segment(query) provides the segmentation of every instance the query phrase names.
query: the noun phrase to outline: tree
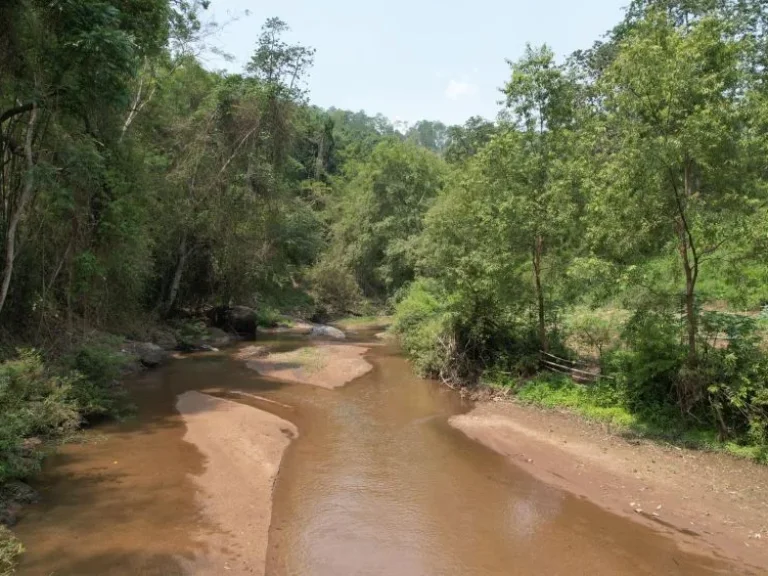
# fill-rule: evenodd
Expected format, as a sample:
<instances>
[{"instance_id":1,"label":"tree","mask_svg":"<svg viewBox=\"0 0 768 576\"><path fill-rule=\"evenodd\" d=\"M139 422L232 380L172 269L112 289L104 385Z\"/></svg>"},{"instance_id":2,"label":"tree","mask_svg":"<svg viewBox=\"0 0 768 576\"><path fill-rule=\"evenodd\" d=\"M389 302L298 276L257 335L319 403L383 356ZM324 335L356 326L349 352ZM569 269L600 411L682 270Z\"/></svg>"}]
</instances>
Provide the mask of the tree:
<instances>
[{"instance_id":1,"label":"tree","mask_svg":"<svg viewBox=\"0 0 768 576\"><path fill-rule=\"evenodd\" d=\"M546 326L545 287L542 282L544 260L547 253L565 247L559 244L576 214L572 183L568 177L564 159L569 158L569 131L574 121L573 103L574 87L561 66L555 65L553 53L545 46L536 49L528 46L522 59L511 64L512 78L503 89L519 135L514 135L513 140L519 139L518 164L505 171L502 181L511 177L510 201L508 205L515 218L519 235L517 240L529 248L536 303L539 340L544 351L549 347Z\"/></svg>"},{"instance_id":2,"label":"tree","mask_svg":"<svg viewBox=\"0 0 768 576\"><path fill-rule=\"evenodd\" d=\"M445 158L449 163L456 164L464 161L474 155L488 143L497 130L494 124L478 116L475 116L468 119L463 126L452 126L447 129L447 141L445 145Z\"/></svg>"},{"instance_id":3,"label":"tree","mask_svg":"<svg viewBox=\"0 0 768 576\"><path fill-rule=\"evenodd\" d=\"M613 245L611 253L648 254L674 246L684 278L684 301L689 369L697 367L698 315L696 297L697 283L703 265L739 234L738 220L754 210L755 186L748 170L749 156L745 143L745 121L742 76L740 65L743 43L729 35L728 23L709 15L680 27L674 16L663 10L649 10L621 42L616 58L603 76L602 91L605 96L606 162L603 183L592 200L592 234ZM680 389L681 405L685 406L697 390Z\"/></svg>"},{"instance_id":4,"label":"tree","mask_svg":"<svg viewBox=\"0 0 768 576\"><path fill-rule=\"evenodd\" d=\"M289 46L281 37L290 30L289 26L278 18L269 18L264 25L254 53L246 69L250 73L280 94L292 99L300 99L306 94L301 84L305 75L313 63L315 50L298 44Z\"/></svg>"},{"instance_id":5,"label":"tree","mask_svg":"<svg viewBox=\"0 0 768 576\"><path fill-rule=\"evenodd\" d=\"M353 271L364 293L373 297L390 295L414 278L415 244L422 230L424 215L442 188L446 175L444 163L437 155L414 144L391 138L378 143L368 160L355 162L350 166L339 199L331 208L334 220L329 258L340 261Z\"/></svg>"},{"instance_id":6,"label":"tree","mask_svg":"<svg viewBox=\"0 0 768 576\"><path fill-rule=\"evenodd\" d=\"M446 126L440 122L433 122L424 120L418 122L406 132L406 139L426 148L441 155L444 151L448 140L447 130Z\"/></svg>"}]
</instances>

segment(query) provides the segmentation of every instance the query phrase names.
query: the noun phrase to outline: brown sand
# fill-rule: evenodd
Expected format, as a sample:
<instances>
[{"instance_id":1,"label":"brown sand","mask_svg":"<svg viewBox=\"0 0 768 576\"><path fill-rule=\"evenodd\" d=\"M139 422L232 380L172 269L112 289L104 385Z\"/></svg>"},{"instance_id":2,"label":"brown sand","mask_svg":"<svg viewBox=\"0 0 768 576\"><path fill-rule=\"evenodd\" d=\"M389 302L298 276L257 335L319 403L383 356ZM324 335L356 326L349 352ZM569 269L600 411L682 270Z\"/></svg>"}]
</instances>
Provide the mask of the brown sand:
<instances>
[{"instance_id":1,"label":"brown sand","mask_svg":"<svg viewBox=\"0 0 768 576\"><path fill-rule=\"evenodd\" d=\"M315 346L300 348L294 351L271 354L265 357L254 357L247 362L247 366L264 376L280 380L312 385L331 389L340 387L370 371L374 367L361 357L368 351L369 347L341 344L320 344Z\"/></svg>"},{"instance_id":2,"label":"brown sand","mask_svg":"<svg viewBox=\"0 0 768 576\"><path fill-rule=\"evenodd\" d=\"M197 574L264 575L272 502L272 490L284 450L298 433L293 424L269 413L252 407L197 392L191 391L178 396L177 409L182 415L187 429L184 440L196 446L207 459L205 471L195 478L199 491L197 496L206 519L217 528L195 535L198 541L205 545L204 558L196 557L187 568L188 572Z\"/></svg>"},{"instance_id":3,"label":"brown sand","mask_svg":"<svg viewBox=\"0 0 768 576\"><path fill-rule=\"evenodd\" d=\"M481 402L468 414L451 417L450 423L471 438L510 458L514 462L541 479L592 501L604 508L667 532L686 547L745 563L761 573L768 564L768 467L720 454L688 450L620 437L607 431L603 425L586 421L572 414L555 411L546 411L507 402Z\"/></svg>"}]
</instances>

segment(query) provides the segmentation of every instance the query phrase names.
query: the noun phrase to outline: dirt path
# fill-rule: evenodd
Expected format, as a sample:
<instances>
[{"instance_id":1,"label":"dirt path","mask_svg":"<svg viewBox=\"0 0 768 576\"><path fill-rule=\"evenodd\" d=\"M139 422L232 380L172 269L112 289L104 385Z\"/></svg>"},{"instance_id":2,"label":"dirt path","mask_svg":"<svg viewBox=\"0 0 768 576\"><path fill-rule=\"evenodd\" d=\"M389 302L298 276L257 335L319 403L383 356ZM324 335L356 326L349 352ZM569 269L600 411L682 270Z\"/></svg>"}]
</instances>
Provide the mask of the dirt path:
<instances>
[{"instance_id":1,"label":"dirt path","mask_svg":"<svg viewBox=\"0 0 768 576\"><path fill-rule=\"evenodd\" d=\"M199 490L196 497L204 516L217 529L198 534L194 538L205 546L205 553L196 557L188 569L190 573L200 574L259 575L264 574L264 570L272 505L272 490L284 450L298 433L293 424L269 413L241 404L191 391L179 396L176 406L183 418L187 429L183 440L196 446L206 458L205 471L194 478Z\"/></svg>"},{"instance_id":2,"label":"dirt path","mask_svg":"<svg viewBox=\"0 0 768 576\"><path fill-rule=\"evenodd\" d=\"M477 405L470 413L451 418L450 423L471 438L506 456L540 479L590 500L604 508L666 532L684 547L747 564L754 573L763 573L768 562L768 468L721 454L701 452L627 439L608 433L603 425L589 422L570 414L527 407L505 402L484 402Z\"/></svg>"}]
</instances>

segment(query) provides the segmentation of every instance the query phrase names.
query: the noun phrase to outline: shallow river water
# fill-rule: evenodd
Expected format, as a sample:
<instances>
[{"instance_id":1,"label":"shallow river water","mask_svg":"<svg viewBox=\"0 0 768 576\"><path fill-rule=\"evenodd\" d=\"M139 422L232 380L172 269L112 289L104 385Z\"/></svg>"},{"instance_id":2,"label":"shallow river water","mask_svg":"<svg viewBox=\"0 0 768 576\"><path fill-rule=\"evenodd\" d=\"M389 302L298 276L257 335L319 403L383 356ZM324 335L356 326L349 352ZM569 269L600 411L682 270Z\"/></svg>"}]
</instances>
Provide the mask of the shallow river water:
<instances>
[{"instance_id":1,"label":"shallow river water","mask_svg":"<svg viewBox=\"0 0 768 576\"><path fill-rule=\"evenodd\" d=\"M184 424L174 408L176 395L187 390L205 390L267 410L295 423L301 434L286 451L275 487L266 574L322 576L363 575L613 575L718 574L731 572L715 560L682 552L672 540L648 528L603 511L594 504L544 484L448 425L448 417L467 411L471 406L450 389L414 376L406 361L391 347L375 345L368 356L374 371L345 387L334 390L266 381L223 354L188 358L142 376L131 385L138 410L137 418L92 430L86 443L65 446L48 464L38 483L44 499L28 509L16 530L27 548L19 575L168 575L188 573L196 554L206 553L192 538L194 531L222 529L208 525L195 504L193 475L202 472L206 463L195 447L183 442ZM272 401L268 402L232 392L247 392Z\"/></svg>"}]
</instances>

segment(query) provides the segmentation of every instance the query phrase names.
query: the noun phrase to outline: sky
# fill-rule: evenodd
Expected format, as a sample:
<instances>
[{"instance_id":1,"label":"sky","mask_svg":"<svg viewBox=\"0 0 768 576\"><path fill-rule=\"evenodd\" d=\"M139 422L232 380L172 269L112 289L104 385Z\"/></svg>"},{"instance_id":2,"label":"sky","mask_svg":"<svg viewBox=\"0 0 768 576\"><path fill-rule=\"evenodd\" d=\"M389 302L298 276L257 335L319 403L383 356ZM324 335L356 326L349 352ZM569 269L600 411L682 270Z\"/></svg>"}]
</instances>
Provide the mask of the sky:
<instances>
[{"instance_id":1,"label":"sky","mask_svg":"<svg viewBox=\"0 0 768 576\"><path fill-rule=\"evenodd\" d=\"M561 60L576 49L588 48L619 21L628 0L369 0L212 0L208 16L224 26L208 43L233 56L235 60L229 62L210 53L203 58L208 68L240 72L252 54L263 22L275 15L292 27L285 40L316 48L315 62L308 79L310 102L320 106L364 111L372 116L380 112L392 120L412 124L421 119L439 120L447 124L460 124L476 114L493 120L499 111L500 89L511 74L506 59L516 60L522 55L526 44L548 44Z\"/></svg>"}]
</instances>

